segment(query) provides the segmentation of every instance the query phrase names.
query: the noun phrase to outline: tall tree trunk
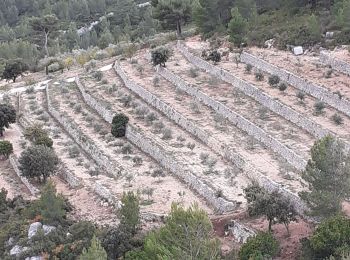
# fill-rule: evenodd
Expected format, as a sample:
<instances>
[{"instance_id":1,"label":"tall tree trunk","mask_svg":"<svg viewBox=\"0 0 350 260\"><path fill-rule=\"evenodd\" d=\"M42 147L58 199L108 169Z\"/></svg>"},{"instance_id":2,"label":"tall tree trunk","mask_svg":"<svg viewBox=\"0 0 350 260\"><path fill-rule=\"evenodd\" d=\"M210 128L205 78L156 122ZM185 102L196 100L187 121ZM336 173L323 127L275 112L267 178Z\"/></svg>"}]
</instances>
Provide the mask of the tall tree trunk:
<instances>
[{"instance_id":1,"label":"tall tree trunk","mask_svg":"<svg viewBox=\"0 0 350 260\"><path fill-rule=\"evenodd\" d=\"M49 32L46 32L46 30L44 30L45 38L44 47L46 54L47 57L49 57L48 44L48 38Z\"/></svg>"},{"instance_id":2,"label":"tall tree trunk","mask_svg":"<svg viewBox=\"0 0 350 260\"><path fill-rule=\"evenodd\" d=\"M181 19L178 19L177 22L177 34L179 38L182 34L181 21Z\"/></svg>"},{"instance_id":3,"label":"tall tree trunk","mask_svg":"<svg viewBox=\"0 0 350 260\"><path fill-rule=\"evenodd\" d=\"M272 230L272 219L270 219L269 222L269 226L268 229L270 233Z\"/></svg>"}]
</instances>

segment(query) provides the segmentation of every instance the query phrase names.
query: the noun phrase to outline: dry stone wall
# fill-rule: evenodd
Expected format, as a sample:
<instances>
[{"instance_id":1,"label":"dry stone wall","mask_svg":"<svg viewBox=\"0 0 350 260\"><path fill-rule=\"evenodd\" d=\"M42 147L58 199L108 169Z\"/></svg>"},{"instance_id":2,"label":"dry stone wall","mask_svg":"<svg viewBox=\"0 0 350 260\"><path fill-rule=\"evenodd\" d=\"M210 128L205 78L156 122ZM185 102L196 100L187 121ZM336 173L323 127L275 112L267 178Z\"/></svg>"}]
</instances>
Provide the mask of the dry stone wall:
<instances>
[{"instance_id":1,"label":"dry stone wall","mask_svg":"<svg viewBox=\"0 0 350 260\"><path fill-rule=\"evenodd\" d=\"M339 59L335 58L331 53L323 51L321 51L320 56L320 62L325 63L323 64L329 65L334 69L350 76L350 63L348 63Z\"/></svg>"},{"instance_id":2,"label":"dry stone wall","mask_svg":"<svg viewBox=\"0 0 350 260\"><path fill-rule=\"evenodd\" d=\"M210 205L219 213L229 212L235 209L236 204L221 197L218 198L214 189L207 184L200 180L189 170L181 162L176 160L172 154L168 152L149 138L138 129L128 125L126 132L126 138L144 152L149 155L166 169L173 173L178 178L184 182L197 193L205 199L209 205ZM85 90L84 86L78 80L76 81L81 92L84 93L83 98L87 104L95 109L105 121L111 120L110 114L111 112L89 94ZM130 81L124 81L125 85L130 83ZM127 79L126 75L124 73L125 79Z\"/></svg>"},{"instance_id":3,"label":"dry stone wall","mask_svg":"<svg viewBox=\"0 0 350 260\"><path fill-rule=\"evenodd\" d=\"M272 180L269 179L255 168L252 163L235 152L233 148L228 146L224 144L220 144L216 141L212 142L208 142L207 145L215 151L219 152L223 157L229 160L239 167L246 174L249 179L258 181L257 182L261 185L270 191L279 190L280 193L291 200L293 204L300 214L302 214L306 208L304 204L300 199L298 195L291 192ZM157 72L166 79L172 83L177 87L213 109L218 112L223 111L218 109L222 104L214 100L201 91L191 86L181 78L166 69L161 67L157 67ZM226 114L221 114L226 117Z\"/></svg>"},{"instance_id":4,"label":"dry stone wall","mask_svg":"<svg viewBox=\"0 0 350 260\"><path fill-rule=\"evenodd\" d=\"M171 172L186 183L192 189L206 200L209 205L210 205L220 214L234 210L236 208L236 204L221 197L217 197L216 192L207 184L202 181L184 166L180 161L176 160L172 154L166 151L149 138L142 134L134 128L128 125L126 133L126 137L143 151L148 154L161 164L165 168Z\"/></svg>"},{"instance_id":5,"label":"dry stone wall","mask_svg":"<svg viewBox=\"0 0 350 260\"><path fill-rule=\"evenodd\" d=\"M73 172L69 169L63 161L60 161L58 172L58 173L63 179L63 180L67 182L71 188L76 188L80 186L81 184L79 178L75 176ZM21 95L22 94L18 93L17 104L17 109L19 116L17 119L18 124L24 129L31 126L32 122L26 117L22 107Z\"/></svg>"},{"instance_id":6,"label":"dry stone wall","mask_svg":"<svg viewBox=\"0 0 350 260\"><path fill-rule=\"evenodd\" d=\"M15 155L10 155L9 159L10 163L18 177L19 177L21 181L27 188L30 192L32 196L36 196L39 192L39 190L30 183L26 177L22 176L21 171L20 172L18 161Z\"/></svg>"},{"instance_id":7,"label":"dry stone wall","mask_svg":"<svg viewBox=\"0 0 350 260\"><path fill-rule=\"evenodd\" d=\"M49 93L49 85L46 88L46 94L48 111L63 127L77 144L88 154L92 157L97 164L104 169L110 175L114 177L118 177L120 175L125 173L125 169L114 161L107 155L101 150L98 147L94 142L80 131L77 126L71 123L69 119L62 117L60 112L55 109L52 105Z\"/></svg>"},{"instance_id":8,"label":"dry stone wall","mask_svg":"<svg viewBox=\"0 0 350 260\"><path fill-rule=\"evenodd\" d=\"M279 76L281 80L282 80L300 90L324 102L340 111L349 116L350 116L350 101L344 98L345 97L340 98L339 95L332 93L327 89L321 86L317 85L302 78L297 76L290 72L273 65L253 55L246 52L241 53L241 61L245 63L250 64L257 68L270 74Z\"/></svg>"},{"instance_id":9,"label":"dry stone wall","mask_svg":"<svg viewBox=\"0 0 350 260\"><path fill-rule=\"evenodd\" d=\"M202 92L197 92L197 96L207 105L213 108L218 113L224 116L239 128L270 148L275 152L279 154L298 170L304 170L307 163L306 160L271 136L262 129L221 103L210 98ZM241 89L245 89L244 93L252 90L248 84L232 75L228 72L220 68L214 66L200 58L199 58L192 54L178 41L178 48L189 62L211 74Z\"/></svg>"},{"instance_id":10,"label":"dry stone wall","mask_svg":"<svg viewBox=\"0 0 350 260\"><path fill-rule=\"evenodd\" d=\"M83 85L80 81L79 77L75 77L75 82L78 87L78 88L82 95L84 100L87 104L89 106L95 110L99 115L103 117L103 119L109 123L112 123L112 120L114 116L113 112L107 109L103 106L94 98L88 93L86 91Z\"/></svg>"}]
</instances>

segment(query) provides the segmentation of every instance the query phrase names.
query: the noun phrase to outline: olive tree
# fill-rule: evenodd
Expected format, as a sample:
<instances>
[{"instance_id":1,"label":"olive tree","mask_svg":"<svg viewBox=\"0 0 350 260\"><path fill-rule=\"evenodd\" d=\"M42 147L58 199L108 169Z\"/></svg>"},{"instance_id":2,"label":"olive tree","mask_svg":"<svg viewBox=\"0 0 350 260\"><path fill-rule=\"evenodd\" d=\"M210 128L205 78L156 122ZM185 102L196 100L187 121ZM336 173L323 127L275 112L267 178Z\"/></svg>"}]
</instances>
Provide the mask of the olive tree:
<instances>
[{"instance_id":1,"label":"olive tree","mask_svg":"<svg viewBox=\"0 0 350 260\"><path fill-rule=\"evenodd\" d=\"M5 156L3 157L8 158L11 153L13 153L13 146L11 142L4 140L6 141L0 141L0 156Z\"/></svg>"},{"instance_id":2,"label":"olive tree","mask_svg":"<svg viewBox=\"0 0 350 260\"><path fill-rule=\"evenodd\" d=\"M16 122L16 111L12 105L8 104L0 104L0 136L3 136L3 133L5 128L9 128L9 125Z\"/></svg>"},{"instance_id":3,"label":"olive tree","mask_svg":"<svg viewBox=\"0 0 350 260\"><path fill-rule=\"evenodd\" d=\"M50 148L44 145L35 145L29 147L24 151L22 153L19 159L19 164L20 164L19 168L21 171L23 176L35 179L41 183L46 181L46 179L56 171L58 167L59 160L53 149Z\"/></svg>"},{"instance_id":4,"label":"olive tree","mask_svg":"<svg viewBox=\"0 0 350 260\"><path fill-rule=\"evenodd\" d=\"M289 235L289 223L292 221L296 221L296 217L297 213L294 207L291 203L290 200L282 196L277 190L269 192L255 182L250 185L244 189L245 194L248 204L248 211L249 215L254 216L265 216L269 223L269 231L273 230L272 229L272 224L277 223L283 223L287 230Z\"/></svg>"}]
</instances>

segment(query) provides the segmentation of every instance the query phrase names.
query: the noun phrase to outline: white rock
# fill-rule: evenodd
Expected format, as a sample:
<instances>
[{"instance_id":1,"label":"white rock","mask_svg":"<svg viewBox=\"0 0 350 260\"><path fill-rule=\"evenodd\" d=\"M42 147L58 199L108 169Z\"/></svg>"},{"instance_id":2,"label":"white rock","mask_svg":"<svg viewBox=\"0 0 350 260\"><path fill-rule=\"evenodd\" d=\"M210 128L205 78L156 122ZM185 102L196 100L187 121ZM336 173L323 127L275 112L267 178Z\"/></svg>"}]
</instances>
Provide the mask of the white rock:
<instances>
[{"instance_id":1,"label":"white rock","mask_svg":"<svg viewBox=\"0 0 350 260\"><path fill-rule=\"evenodd\" d=\"M293 51L294 55L302 55L303 53L303 47L301 46L297 46L293 48Z\"/></svg>"},{"instance_id":2,"label":"white rock","mask_svg":"<svg viewBox=\"0 0 350 260\"><path fill-rule=\"evenodd\" d=\"M274 47L275 39L270 39L266 41L265 40L264 46L265 44L265 47L269 48L269 49Z\"/></svg>"},{"instance_id":3,"label":"white rock","mask_svg":"<svg viewBox=\"0 0 350 260\"><path fill-rule=\"evenodd\" d=\"M326 38L330 39L333 38L334 34L334 32L326 32L326 36L325 34Z\"/></svg>"},{"instance_id":4,"label":"white rock","mask_svg":"<svg viewBox=\"0 0 350 260\"><path fill-rule=\"evenodd\" d=\"M47 225L43 225L43 228L42 226L45 235L49 234L51 232L56 229L56 227Z\"/></svg>"},{"instance_id":5,"label":"white rock","mask_svg":"<svg viewBox=\"0 0 350 260\"><path fill-rule=\"evenodd\" d=\"M28 257L24 259L26 260L43 260L44 258L40 256L31 256L33 257Z\"/></svg>"},{"instance_id":6,"label":"white rock","mask_svg":"<svg viewBox=\"0 0 350 260\"><path fill-rule=\"evenodd\" d=\"M13 246L15 243L15 239L12 237L10 237L6 243L6 246Z\"/></svg>"},{"instance_id":7,"label":"white rock","mask_svg":"<svg viewBox=\"0 0 350 260\"><path fill-rule=\"evenodd\" d=\"M13 255L18 256L23 252L29 249L27 248L29 247L24 247L17 245L13 247L10 251L10 255Z\"/></svg>"},{"instance_id":8,"label":"white rock","mask_svg":"<svg viewBox=\"0 0 350 260\"><path fill-rule=\"evenodd\" d=\"M39 228L42 228L42 224L39 222L35 222L31 224L28 231L28 239L30 239L35 235L36 235L37 232Z\"/></svg>"}]
</instances>

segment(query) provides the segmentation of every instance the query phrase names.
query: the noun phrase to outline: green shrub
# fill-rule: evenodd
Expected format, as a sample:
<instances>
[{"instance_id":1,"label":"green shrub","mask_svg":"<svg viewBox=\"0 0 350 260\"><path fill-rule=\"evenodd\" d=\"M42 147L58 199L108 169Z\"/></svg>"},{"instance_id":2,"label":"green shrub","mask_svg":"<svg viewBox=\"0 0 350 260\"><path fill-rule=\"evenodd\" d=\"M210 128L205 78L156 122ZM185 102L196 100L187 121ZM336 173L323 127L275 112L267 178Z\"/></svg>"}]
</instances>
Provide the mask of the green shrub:
<instances>
[{"instance_id":1,"label":"green shrub","mask_svg":"<svg viewBox=\"0 0 350 260\"><path fill-rule=\"evenodd\" d=\"M253 66L251 64L247 64L245 67L245 69L246 73L250 74L252 70Z\"/></svg>"},{"instance_id":2,"label":"green shrub","mask_svg":"<svg viewBox=\"0 0 350 260\"><path fill-rule=\"evenodd\" d=\"M267 232L261 232L256 235L256 237L248 239L248 240L241 248L239 252L239 259L241 260L262 259L271 258L275 256L278 252L279 248L278 241L273 237L271 233Z\"/></svg>"},{"instance_id":3,"label":"green shrub","mask_svg":"<svg viewBox=\"0 0 350 260\"><path fill-rule=\"evenodd\" d=\"M210 52L206 59L207 60L213 61L214 63L214 64L221 61L221 54L216 50L214 50Z\"/></svg>"},{"instance_id":4,"label":"green shrub","mask_svg":"<svg viewBox=\"0 0 350 260\"><path fill-rule=\"evenodd\" d=\"M315 114L318 115L319 115L323 113L325 108L326 108L326 106L324 102L322 101L318 101L314 104Z\"/></svg>"},{"instance_id":5,"label":"green shrub","mask_svg":"<svg viewBox=\"0 0 350 260\"><path fill-rule=\"evenodd\" d=\"M101 81L103 76L103 73L100 71L96 71L93 73L93 77L98 81Z\"/></svg>"},{"instance_id":6,"label":"green shrub","mask_svg":"<svg viewBox=\"0 0 350 260\"><path fill-rule=\"evenodd\" d=\"M278 87L281 92L284 92L287 88L288 87L286 83L282 82Z\"/></svg>"},{"instance_id":7,"label":"green shrub","mask_svg":"<svg viewBox=\"0 0 350 260\"><path fill-rule=\"evenodd\" d=\"M335 113L336 114L333 114L331 118L333 122L337 125L341 125L343 123L343 119L339 114Z\"/></svg>"},{"instance_id":8,"label":"green shrub","mask_svg":"<svg viewBox=\"0 0 350 260\"><path fill-rule=\"evenodd\" d=\"M42 128L44 127L40 124L34 124L31 126L26 128L24 134L25 138L32 142L33 144L38 145L44 145L48 147L52 148L53 144L53 140L49 137L47 131Z\"/></svg>"},{"instance_id":9,"label":"green shrub","mask_svg":"<svg viewBox=\"0 0 350 260\"><path fill-rule=\"evenodd\" d=\"M4 140L6 141L0 141L0 156L5 156L3 157L8 158L11 153L13 153L13 146L11 142Z\"/></svg>"},{"instance_id":10,"label":"green shrub","mask_svg":"<svg viewBox=\"0 0 350 260\"><path fill-rule=\"evenodd\" d=\"M262 72L261 71L257 71L256 73L255 71L255 79L258 81L262 81L264 78L264 76Z\"/></svg>"},{"instance_id":11,"label":"green shrub","mask_svg":"<svg viewBox=\"0 0 350 260\"><path fill-rule=\"evenodd\" d=\"M128 121L129 123L129 119L126 115L122 114L118 114L114 116L112 121L111 134L116 137L124 137L125 135L126 128Z\"/></svg>"},{"instance_id":12,"label":"green shrub","mask_svg":"<svg viewBox=\"0 0 350 260\"><path fill-rule=\"evenodd\" d=\"M152 50L151 54L152 62L154 66L160 65L164 67L165 67L165 64L170 57L171 55L171 51L167 48L162 46L156 49Z\"/></svg>"},{"instance_id":13,"label":"green shrub","mask_svg":"<svg viewBox=\"0 0 350 260\"><path fill-rule=\"evenodd\" d=\"M304 101L305 97L305 93L302 91L298 91L296 95L297 97L300 101Z\"/></svg>"},{"instance_id":14,"label":"green shrub","mask_svg":"<svg viewBox=\"0 0 350 260\"><path fill-rule=\"evenodd\" d=\"M341 216L336 216L328 219L324 221L318 226L313 235L309 239L307 244L306 242L303 251L309 250L313 256L313 259L325 259L332 255L335 257L340 257L345 249L350 249L350 220L345 217Z\"/></svg>"},{"instance_id":15,"label":"green shrub","mask_svg":"<svg viewBox=\"0 0 350 260\"><path fill-rule=\"evenodd\" d=\"M269 75L268 81L269 85L273 87L275 87L279 84L280 80L279 76L275 75L271 75L270 77Z\"/></svg>"}]
</instances>

